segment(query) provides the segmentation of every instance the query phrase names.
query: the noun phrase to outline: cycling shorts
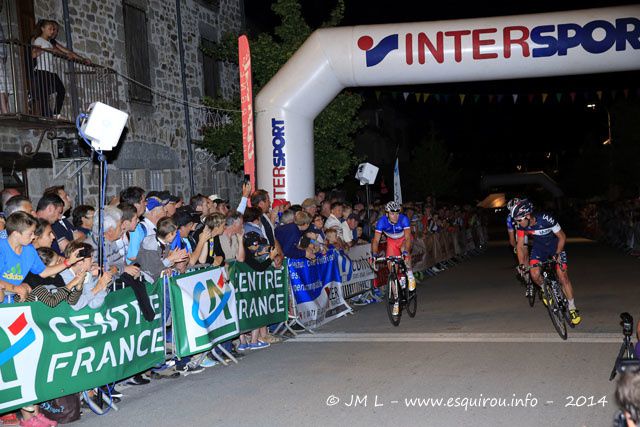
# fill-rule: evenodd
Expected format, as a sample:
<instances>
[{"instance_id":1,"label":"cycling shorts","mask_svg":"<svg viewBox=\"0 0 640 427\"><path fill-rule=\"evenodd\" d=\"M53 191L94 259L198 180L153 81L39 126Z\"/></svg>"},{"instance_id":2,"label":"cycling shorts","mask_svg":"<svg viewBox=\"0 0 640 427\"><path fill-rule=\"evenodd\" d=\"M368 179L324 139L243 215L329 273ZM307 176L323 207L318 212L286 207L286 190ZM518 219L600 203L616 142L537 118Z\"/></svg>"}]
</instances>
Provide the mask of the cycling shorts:
<instances>
[{"instance_id":1,"label":"cycling shorts","mask_svg":"<svg viewBox=\"0 0 640 427\"><path fill-rule=\"evenodd\" d=\"M406 238L402 237L404 238L396 239L387 238L386 243L386 256L401 256L403 251L402 246Z\"/></svg>"},{"instance_id":2,"label":"cycling shorts","mask_svg":"<svg viewBox=\"0 0 640 427\"><path fill-rule=\"evenodd\" d=\"M555 255L555 250L551 250L547 248L541 247L534 247L531 252L529 264L532 266L544 261ZM562 251L559 255L560 264L557 266L566 271L568 265L567 260L566 252Z\"/></svg>"}]
</instances>

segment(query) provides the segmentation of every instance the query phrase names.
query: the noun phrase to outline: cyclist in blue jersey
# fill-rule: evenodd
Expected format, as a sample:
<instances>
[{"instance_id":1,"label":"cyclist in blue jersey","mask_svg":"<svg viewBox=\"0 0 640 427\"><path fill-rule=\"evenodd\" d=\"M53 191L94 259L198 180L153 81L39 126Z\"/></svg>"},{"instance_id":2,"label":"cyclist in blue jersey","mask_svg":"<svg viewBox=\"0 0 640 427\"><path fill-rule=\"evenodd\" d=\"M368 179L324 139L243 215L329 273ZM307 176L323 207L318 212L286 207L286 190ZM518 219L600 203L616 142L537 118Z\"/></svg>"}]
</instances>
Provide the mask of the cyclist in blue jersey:
<instances>
[{"instance_id":1,"label":"cyclist in blue jersey","mask_svg":"<svg viewBox=\"0 0 640 427\"><path fill-rule=\"evenodd\" d=\"M511 213L519 228L517 232L518 240L516 247L519 261L521 265L526 262L524 240L524 235L535 235L531 252L529 266L534 267L552 256L558 263L556 270L557 276L568 302L572 325L577 325L582 321L575 304L572 285L567 272L567 257L564 248L566 241L566 236L559 224L550 214L541 212L533 213L533 204L524 198L512 208ZM530 273L532 279L538 286L542 286L543 282L539 268L531 268Z\"/></svg>"},{"instance_id":2,"label":"cyclist in blue jersey","mask_svg":"<svg viewBox=\"0 0 640 427\"><path fill-rule=\"evenodd\" d=\"M371 243L372 255L376 259L378 256L379 244L382 234L386 235L386 256L403 256L407 268L407 274L409 285L409 291L414 291L416 284L414 276L411 267L411 260L410 253L412 244L411 227L410 221L405 215L401 213L401 206L394 201L390 201L385 206L385 214L377 222L375 228L375 233ZM393 309L394 316L399 312L399 304L397 301Z\"/></svg>"}]
</instances>

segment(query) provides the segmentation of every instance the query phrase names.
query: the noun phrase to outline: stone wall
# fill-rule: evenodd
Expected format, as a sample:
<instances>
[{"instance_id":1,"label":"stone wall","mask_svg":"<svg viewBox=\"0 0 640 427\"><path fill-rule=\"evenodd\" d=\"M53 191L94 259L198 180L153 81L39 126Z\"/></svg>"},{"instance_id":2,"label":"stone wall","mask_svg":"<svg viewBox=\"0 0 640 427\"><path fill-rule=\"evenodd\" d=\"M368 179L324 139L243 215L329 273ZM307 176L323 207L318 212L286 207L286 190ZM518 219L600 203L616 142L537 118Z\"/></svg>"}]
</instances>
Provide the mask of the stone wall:
<instances>
[{"instance_id":1,"label":"stone wall","mask_svg":"<svg viewBox=\"0 0 640 427\"><path fill-rule=\"evenodd\" d=\"M111 67L120 74L117 88L121 104L114 106L130 113L126 140L118 148L117 158L110 160L107 195L116 194L122 187L132 183L150 189L155 184L162 183L165 188L186 198L190 197L187 143L178 39L177 33L176 4L175 0L124 0L146 12L151 84L154 90L152 104L130 102L128 98L128 70L122 0L69 0L70 28L64 28L62 0L34 0L36 20L44 18L57 20L61 25L58 41L66 45L66 32L70 31L73 43L73 50L95 63ZM207 38L214 36L217 41L224 32L239 33L243 25L242 0L222 0L215 2L204 0L181 0L181 7L187 93L189 104L200 104L203 91L202 58L199 48L201 32L206 32ZM216 162L201 155L197 166L194 158L195 192L223 194L234 201L239 199L240 177L226 172L226 162ZM77 194L77 179L68 178L65 174L54 180L52 169L29 169L29 193L35 201L46 186L64 182L72 196ZM24 142L36 146L39 132L4 126L0 128L0 150L17 151ZM229 100L238 96L237 66L223 64L220 68L222 95ZM97 166L88 165L82 171L82 185L85 203L96 204L98 189ZM46 138L41 150L51 151ZM190 132L195 139L199 138L195 129ZM67 93L66 104L71 102ZM58 170L62 165L55 164Z\"/></svg>"}]
</instances>

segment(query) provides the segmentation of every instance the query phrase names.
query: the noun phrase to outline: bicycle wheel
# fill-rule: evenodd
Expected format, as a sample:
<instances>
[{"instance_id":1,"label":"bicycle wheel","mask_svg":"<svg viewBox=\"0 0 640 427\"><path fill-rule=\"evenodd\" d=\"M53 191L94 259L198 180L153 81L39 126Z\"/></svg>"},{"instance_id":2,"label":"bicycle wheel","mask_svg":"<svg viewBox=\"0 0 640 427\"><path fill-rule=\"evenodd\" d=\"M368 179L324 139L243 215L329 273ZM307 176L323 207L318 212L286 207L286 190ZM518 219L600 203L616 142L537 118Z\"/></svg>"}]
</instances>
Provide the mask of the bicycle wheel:
<instances>
[{"instance_id":1,"label":"bicycle wheel","mask_svg":"<svg viewBox=\"0 0 640 427\"><path fill-rule=\"evenodd\" d=\"M389 319L394 326L398 326L400 322L401 315L401 311L399 311L397 316L393 315L393 307L395 303L400 299L394 296L394 289L395 291L395 295L399 296L398 291L398 282L397 277L395 273L391 272L388 277L386 297L387 301L387 312Z\"/></svg>"},{"instance_id":2,"label":"bicycle wheel","mask_svg":"<svg viewBox=\"0 0 640 427\"><path fill-rule=\"evenodd\" d=\"M531 282L530 278L529 280L525 280L525 288L529 289L530 287L531 293L527 297L530 307L533 307L535 302L536 296L536 292L535 285Z\"/></svg>"},{"instance_id":3,"label":"bicycle wheel","mask_svg":"<svg viewBox=\"0 0 640 427\"><path fill-rule=\"evenodd\" d=\"M415 317L417 310L417 286L413 291L409 291L408 287L403 291L406 292L407 298L406 309L408 314L411 318Z\"/></svg>"},{"instance_id":4,"label":"bicycle wheel","mask_svg":"<svg viewBox=\"0 0 640 427\"><path fill-rule=\"evenodd\" d=\"M565 322L558 303L548 282L546 280L543 286L543 291L545 298L547 301L547 310L552 322L555 329L559 335L563 340L567 340L567 331Z\"/></svg>"}]
</instances>

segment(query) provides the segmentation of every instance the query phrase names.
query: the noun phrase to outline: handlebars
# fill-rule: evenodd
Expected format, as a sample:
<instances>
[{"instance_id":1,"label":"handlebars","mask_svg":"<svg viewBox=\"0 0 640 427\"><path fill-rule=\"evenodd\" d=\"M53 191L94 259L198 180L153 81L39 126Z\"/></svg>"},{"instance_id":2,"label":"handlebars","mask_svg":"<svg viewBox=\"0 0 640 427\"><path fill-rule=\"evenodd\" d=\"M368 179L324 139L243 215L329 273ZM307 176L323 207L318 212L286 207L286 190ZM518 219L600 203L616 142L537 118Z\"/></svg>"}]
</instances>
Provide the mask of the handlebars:
<instances>
[{"instance_id":1,"label":"handlebars","mask_svg":"<svg viewBox=\"0 0 640 427\"><path fill-rule=\"evenodd\" d=\"M377 264L383 262L390 262L403 266L405 265L404 258L401 256L383 256L379 257L376 257L372 259L372 266L373 270L377 272L378 271Z\"/></svg>"}]
</instances>

